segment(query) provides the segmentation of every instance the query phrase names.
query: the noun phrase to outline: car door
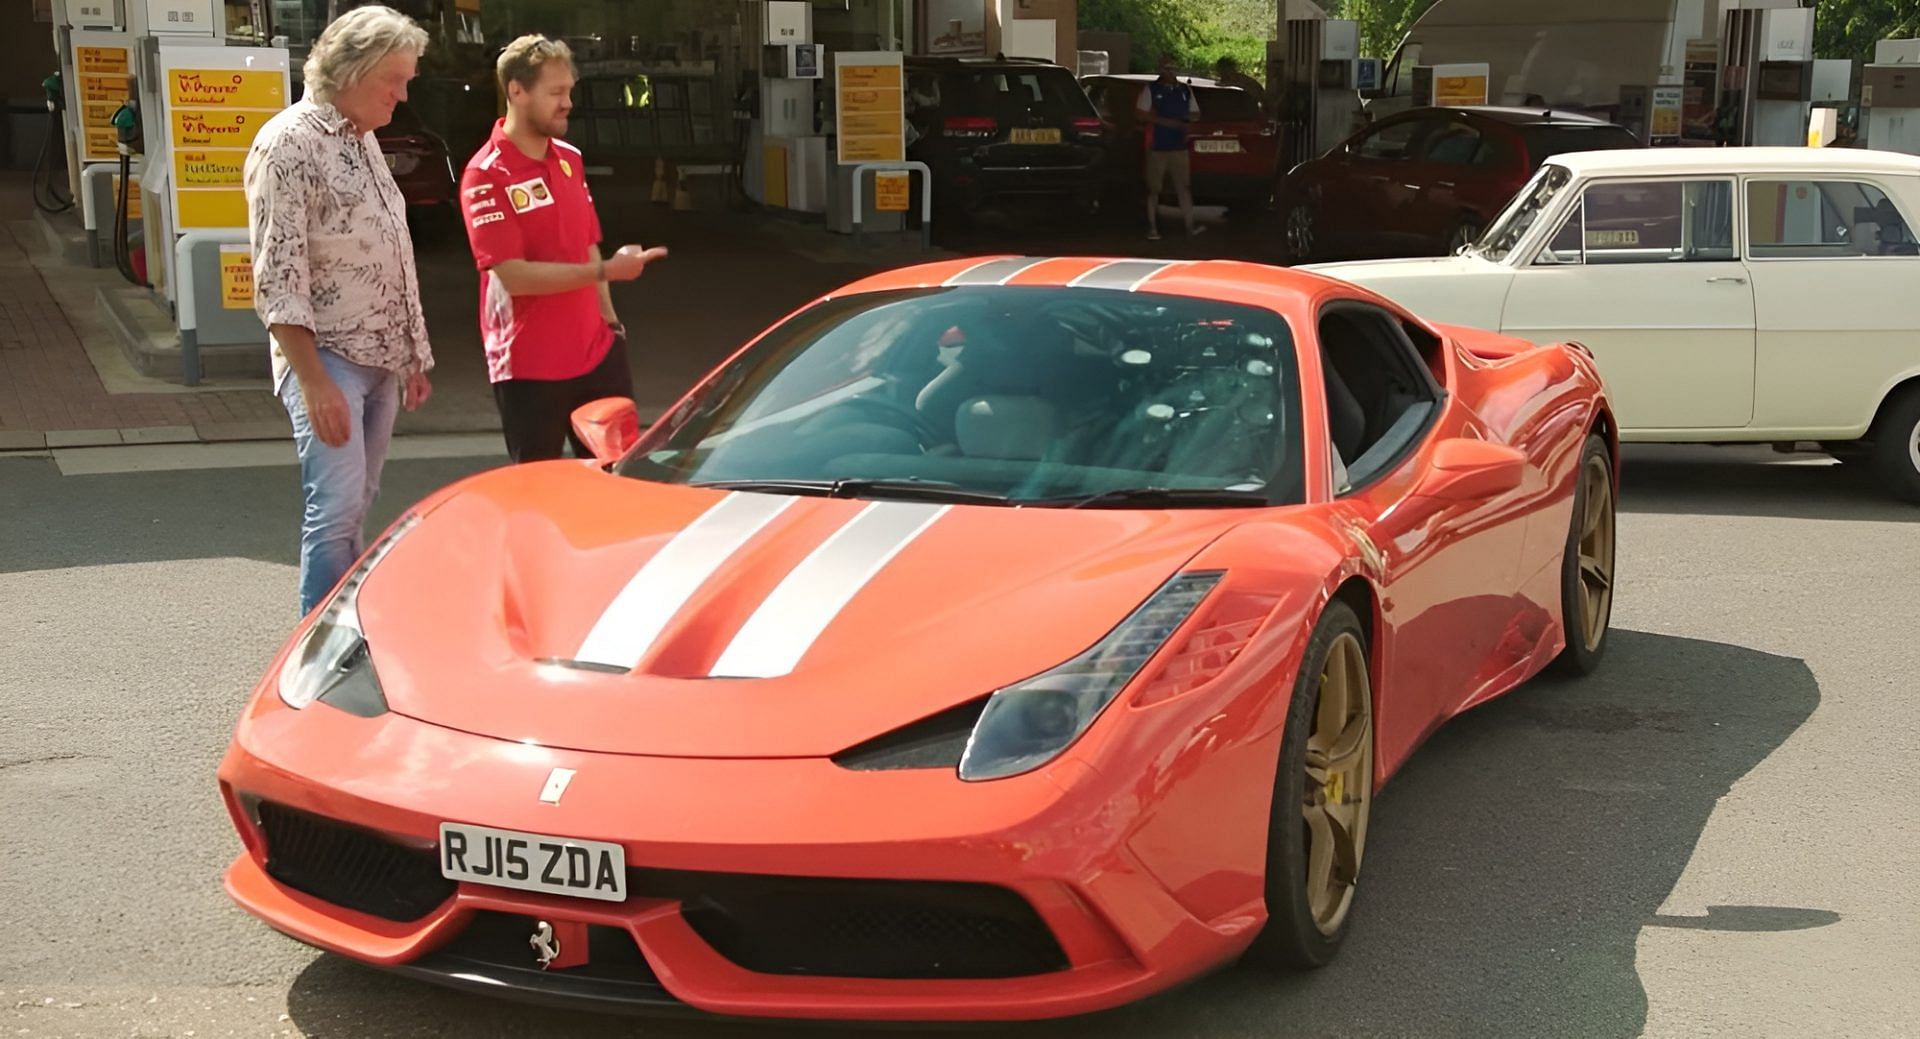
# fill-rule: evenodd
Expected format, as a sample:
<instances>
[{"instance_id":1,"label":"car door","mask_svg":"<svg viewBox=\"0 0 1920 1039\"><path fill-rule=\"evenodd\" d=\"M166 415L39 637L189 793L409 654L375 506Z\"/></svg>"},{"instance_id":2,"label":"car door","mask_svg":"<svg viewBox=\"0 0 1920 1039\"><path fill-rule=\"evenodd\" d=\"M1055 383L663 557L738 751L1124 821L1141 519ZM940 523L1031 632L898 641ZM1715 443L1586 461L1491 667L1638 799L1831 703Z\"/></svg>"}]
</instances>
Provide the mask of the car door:
<instances>
[{"instance_id":1,"label":"car door","mask_svg":"<svg viewBox=\"0 0 1920 1039\"><path fill-rule=\"evenodd\" d=\"M1887 187L1859 177L1750 177L1745 184L1748 263L1756 299L1757 351L1753 428L1821 439L1833 438L1832 431L1862 428L1872 419L1887 388L1920 367L1914 332L1920 325L1920 247L1916 247L1910 217Z\"/></svg>"},{"instance_id":2,"label":"car door","mask_svg":"<svg viewBox=\"0 0 1920 1039\"><path fill-rule=\"evenodd\" d=\"M1455 245L1473 241L1481 227L1483 207L1469 200L1478 177L1494 151L1491 143L1467 119L1450 118L1425 137L1405 180L1411 191L1395 226L1399 234L1395 246L1408 254L1445 254Z\"/></svg>"},{"instance_id":3,"label":"car door","mask_svg":"<svg viewBox=\"0 0 1920 1039\"><path fill-rule=\"evenodd\" d=\"M1412 194L1405 184L1422 137L1439 123L1421 116L1386 121L1352 139L1347 145L1326 157L1330 165L1319 173L1313 186L1316 225L1330 244L1366 254L1392 253L1398 210Z\"/></svg>"},{"instance_id":4,"label":"car door","mask_svg":"<svg viewBox=\"0 0 1920 1039\"><path fill-rule=\"evenodd\" d=\"M1379 559L1384 585L1381 605L1393 648L1382 657L1383 688L1395 691L1387 705L1417 717L1381 724L1379 732L1396 734L1403 744L1380 746L1383 760L1398 760L1434 721L1454 711L1492 674L1510 664L1514 650L1506 636L1518 612L1518 568L1524 553L1525 524L1511 521L1520 491L1487 500L1456 502L1437 511L1414 500L1437 442L1447 437L1491 438L1465 408L1451 408L1430 359L1420 354L1399 315L1358 301L1338 301L1323 307L1316 327L1337 510L1361 549ZM1446 348L1422 332L1431 352Z\"/></svg>"},{"instance_id":5,"label":"car door","mask_svg":"<svg viewBox=\"0 0 1920 1039\"><path fill-rule=\"evenodd\" d=\"M1531 260L1516 270L1505 306L1501 331L1536 342L1578 341L1590 347L1610 388L1622 429L1647 432L1744 429L1753 415L1756 350L1755 296L1748 269L1736 251L1734 185L1731 177L1679 179L1599 180L1587 183L1565 222Z\"/></svg>"}]
</instances>

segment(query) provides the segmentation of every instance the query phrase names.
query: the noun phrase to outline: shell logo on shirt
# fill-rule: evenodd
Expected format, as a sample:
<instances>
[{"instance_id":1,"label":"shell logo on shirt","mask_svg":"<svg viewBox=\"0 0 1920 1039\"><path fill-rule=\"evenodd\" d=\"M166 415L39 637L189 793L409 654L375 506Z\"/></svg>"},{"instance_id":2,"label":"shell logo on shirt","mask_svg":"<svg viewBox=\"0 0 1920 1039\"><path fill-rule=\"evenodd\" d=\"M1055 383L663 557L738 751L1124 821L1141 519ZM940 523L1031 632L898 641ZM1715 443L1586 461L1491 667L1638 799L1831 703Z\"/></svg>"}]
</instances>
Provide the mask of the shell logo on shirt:
<instances>
[{"instance_id":1,"label":"shell logo on shirt","mask_svg":"<svg viewBox=\"0 0 1920 1039\"><path fill-rule=\"evenodd\" d=\"M543 178L535 178L508 186L508 198L516 213L522 213L553 204L553 198Z\"/></svg>"}]
</instances>

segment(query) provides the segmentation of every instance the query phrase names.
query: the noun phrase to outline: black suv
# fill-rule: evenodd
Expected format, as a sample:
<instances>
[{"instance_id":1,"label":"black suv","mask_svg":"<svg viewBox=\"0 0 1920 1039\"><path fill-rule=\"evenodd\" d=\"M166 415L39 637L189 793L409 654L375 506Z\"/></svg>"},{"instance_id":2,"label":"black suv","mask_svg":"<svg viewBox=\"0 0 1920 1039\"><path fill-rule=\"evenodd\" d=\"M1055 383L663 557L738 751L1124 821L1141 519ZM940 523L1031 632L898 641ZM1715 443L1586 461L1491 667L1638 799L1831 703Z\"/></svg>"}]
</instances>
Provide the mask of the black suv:
<instances>
[{"instance_id":1,"label":"black suv","mask_svg":"<svg viewBox=\"0 0 1920 1039\"><path fill-rule=\"evenodd\" d=\"M932 172L935 209L961 217L989 199L1012 196L1051 196L1070 199L1089 210L1098 204L1106 141L1105 127L1075 76L1063 66L1039 60L912 57L905 59L909 158L927 163Z\"/></svg>"}]
</instances>

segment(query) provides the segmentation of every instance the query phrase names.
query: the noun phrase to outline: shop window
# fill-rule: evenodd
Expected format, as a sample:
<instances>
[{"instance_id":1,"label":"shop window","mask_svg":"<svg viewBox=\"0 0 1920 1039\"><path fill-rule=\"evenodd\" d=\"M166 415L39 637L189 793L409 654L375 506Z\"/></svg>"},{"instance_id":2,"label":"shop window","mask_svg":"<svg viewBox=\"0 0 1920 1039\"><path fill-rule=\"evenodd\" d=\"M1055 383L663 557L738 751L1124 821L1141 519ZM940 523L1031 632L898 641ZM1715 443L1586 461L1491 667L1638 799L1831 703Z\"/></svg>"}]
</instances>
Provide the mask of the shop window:
<instances>
[{"instance_id":1,"label":"shop window","mask_svg":"<svg viewBox=\"0 0 1920 1039\"><path fill-rule=\"evenodd\" d=\"M1869 184L1847 181L1755 181L1747 185L1749 251L1752 258L1827 258L1873 256L1912 256L1920 253L1911 228L1901 211L1883 191Z\"/></svg>"},{"instance_id":2,"label":"shop window","mask_svg":"<svg viewBox=\"0 0 1920 1039\"><path fill-rule=\"evenodd\" d=\"M1725 261L1734 259L1732 240L1732 184L1722 180L1604 183L1590 185L1565 222L1536 260L1536 265L1652 263Z\"/></svg>"}]
</instances>

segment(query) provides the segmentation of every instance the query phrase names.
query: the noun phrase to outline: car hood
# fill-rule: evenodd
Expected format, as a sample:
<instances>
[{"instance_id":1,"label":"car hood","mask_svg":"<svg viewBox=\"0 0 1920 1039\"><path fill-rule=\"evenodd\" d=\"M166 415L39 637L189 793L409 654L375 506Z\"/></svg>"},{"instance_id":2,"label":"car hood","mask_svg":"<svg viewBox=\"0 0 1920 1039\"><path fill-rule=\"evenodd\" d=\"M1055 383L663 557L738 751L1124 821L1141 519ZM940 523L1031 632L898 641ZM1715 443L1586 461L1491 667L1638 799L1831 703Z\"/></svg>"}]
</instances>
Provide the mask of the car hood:
<instances>
[{"instance_id":1,"label":"car hood","mask_svg":"<svg viewBox=\"0 0 1920 1039\"><path fill-rule=\"evenodd\" d=\"M477 478L433 509L395 545L363 584L357 607L391 710L418 720L497 738L591 751L689 757L823 757L1058 665L1094 644L1207 544L1248 516L1246 510L1131 511L947 506L726 492L618 478L576 462L506 468Z\"/></svg>"},{"instance_id":2,"label":"car hood","mask_svg":"<svg viewBox=\"0 0 1920 1039\"><path fill-rule=\"evenodd\" d=\"M1513 269L1472 255L1442 257L1360 261L1305 265L1300 269L1355 284L1377 293L1430 320L1499 331L1505 299L1513 277Z\"/></svg>"}]
</instances>

